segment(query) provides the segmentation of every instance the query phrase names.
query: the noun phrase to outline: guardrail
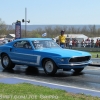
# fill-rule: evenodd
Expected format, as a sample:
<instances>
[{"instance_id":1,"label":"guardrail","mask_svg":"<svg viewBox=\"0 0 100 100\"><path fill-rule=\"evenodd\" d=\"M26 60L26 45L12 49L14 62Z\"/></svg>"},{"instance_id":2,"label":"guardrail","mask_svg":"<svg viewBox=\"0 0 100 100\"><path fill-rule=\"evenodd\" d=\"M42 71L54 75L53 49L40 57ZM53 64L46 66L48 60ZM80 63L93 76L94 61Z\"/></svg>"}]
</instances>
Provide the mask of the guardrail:
<instances>
[{"instance_id":1,"label":"guardrail","mask_svg":"<svg viewBox=\"0 0 100 100\"><path fill-rule=\"evenodd\" d=\"M72 46L73 51L74 50L78 50L91 52L93 51L94 52L99 52L100 50L100 48L93 47L95 48L87 47L74 47ZM66 49L69 49L69 47L66 47Z\"/></svg>"}]
</instances>

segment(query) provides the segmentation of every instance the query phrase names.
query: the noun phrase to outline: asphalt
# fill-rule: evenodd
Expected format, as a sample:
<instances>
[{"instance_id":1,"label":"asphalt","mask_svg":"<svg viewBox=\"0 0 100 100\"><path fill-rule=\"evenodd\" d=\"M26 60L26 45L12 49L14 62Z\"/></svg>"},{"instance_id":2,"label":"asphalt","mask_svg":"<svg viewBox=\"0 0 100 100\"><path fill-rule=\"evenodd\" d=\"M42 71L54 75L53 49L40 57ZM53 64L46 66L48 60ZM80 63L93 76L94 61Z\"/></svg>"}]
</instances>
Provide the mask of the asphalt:
<instances>
[{"instance_id":1,"label":"asphalt","mask_svg":"<svg viewBox=\"0 0 100 100\"><path fill-rule=\"evenodd\" d=\"M44 86L52 88L61 89L71 93L75 93L78 94L79 93L89 95L100 97L100 91L94 91L92 90L91 92L91 90L79 88L66 86L57 84L55 84L44 82L33 80L35 81L24 79L18 78L14 77L16 78L2 78L0 79L0 83L14 84L21 83L25 82L33 84L38 85ZM90 65L95 67L97 67L95 66L100 67L100 58L92 58L91 61L92 59L92 63Z\"/></svg>"}]
</instances>

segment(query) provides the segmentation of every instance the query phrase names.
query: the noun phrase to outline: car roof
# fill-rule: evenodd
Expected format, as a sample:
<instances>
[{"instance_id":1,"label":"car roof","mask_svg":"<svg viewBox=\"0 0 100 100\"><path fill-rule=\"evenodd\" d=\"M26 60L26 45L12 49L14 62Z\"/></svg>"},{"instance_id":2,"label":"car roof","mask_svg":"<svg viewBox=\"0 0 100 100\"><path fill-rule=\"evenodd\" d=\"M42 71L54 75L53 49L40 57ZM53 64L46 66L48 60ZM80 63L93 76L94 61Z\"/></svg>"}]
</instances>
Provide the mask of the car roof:
<instances>
[{"instance_id":1,"label":"car roof","mask_svg":"<svg viewBox=\"0 0 100 100\"><path fill-rule=\"evenodd\" d=\"M25 40L31 41L38 40L53 40L50 38L20 38L22 39L17 39L14 41Z\"/></svg>"},{"instance_id":2,"label":"car roof","mask_svg":"<svg viewBox=\"0 0 100 100\"><path fill-rule=\"evenodd\" d=\"M30 41L43 40L52 40L52 38L23 38L19 39L15 39L14 41L10 42L9 42L3 45L13 45L14 42L15 44L15 42L23 40Z\"/></svg>"}]
</instances>

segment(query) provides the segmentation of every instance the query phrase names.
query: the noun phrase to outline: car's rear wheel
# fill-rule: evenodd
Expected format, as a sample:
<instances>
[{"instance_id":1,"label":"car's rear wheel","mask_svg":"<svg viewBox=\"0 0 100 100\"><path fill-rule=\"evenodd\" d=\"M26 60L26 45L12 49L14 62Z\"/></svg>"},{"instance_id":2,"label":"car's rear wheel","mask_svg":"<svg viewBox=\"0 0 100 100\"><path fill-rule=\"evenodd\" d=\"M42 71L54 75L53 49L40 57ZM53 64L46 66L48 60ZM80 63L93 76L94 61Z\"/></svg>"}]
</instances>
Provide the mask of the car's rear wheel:
<instances>
[{"instance_id":1,"label":"car's rear wheel","mask_svg":"<svg viewBox=\"0 0 100 100\"><path fill-rule=\"evenodd\" d=\"M15 66L14 62L13 64L11 60L7 54L3 54L1 57L1 63L3 68L7 69L11 69L15 67Z\"/></svg>"},{"instance_id":2,"label":"car's rear wheel","mask_svg":"<svg viewBox=\"0 0 100 100\"><path fill-rule=\"evenodd\" d=\"M75 73L79 73L85 68L77 68L72 70L76 71L75 72Z\"/></svg>"},{"instance_id":3,"label":"car's rear wheel","mask_svg":"<svg viewBox=\"0 0 100 100\"><path fill-rule=\"evenodd\" d=\"M43 63L44 70L47 75L54 75L57 71L57 67L55 63L53 63L55 62L50 59L46 59Z\"/></svg>"}]
</instances>

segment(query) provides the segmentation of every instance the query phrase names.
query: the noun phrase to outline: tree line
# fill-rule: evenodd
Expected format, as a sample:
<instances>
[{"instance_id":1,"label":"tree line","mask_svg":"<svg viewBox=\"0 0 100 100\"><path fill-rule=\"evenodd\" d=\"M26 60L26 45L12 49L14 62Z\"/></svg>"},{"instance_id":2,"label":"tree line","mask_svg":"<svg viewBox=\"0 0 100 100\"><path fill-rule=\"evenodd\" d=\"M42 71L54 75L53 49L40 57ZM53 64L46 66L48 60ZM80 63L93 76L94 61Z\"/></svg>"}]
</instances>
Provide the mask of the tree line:
<instances>
[{"instance_id":1,"label":"tree line","mask_svg":"<svg viewBox=\"0 0 100 100\"><path fill-rule=\"evenodd\" d=\"M78 27L79 28L72 27L74 26L69 27L65 26L61 27L62 26L57 26L54 28L53 28L50 26L45 27L45 29L39 28L35 30L29 31L26 32L27 33L26 37L42 37L43 32L44 33L47 33L47 36L45 37L53 38L61 34L60 33L60 32L62 29L65 30L65 34L83 34L89 37L100 37L100 28L96 28L96 26L94 25L87 25L89 26L84 25L82 28ZM15 29L14 31L13 26L6 25L6 24L0 17L0 37L1 35L14 34L15 33ZM25 29L24 31L22 28L21 32L21 36L24 37L25 37Z\"/></svg>"}]
</instances>

